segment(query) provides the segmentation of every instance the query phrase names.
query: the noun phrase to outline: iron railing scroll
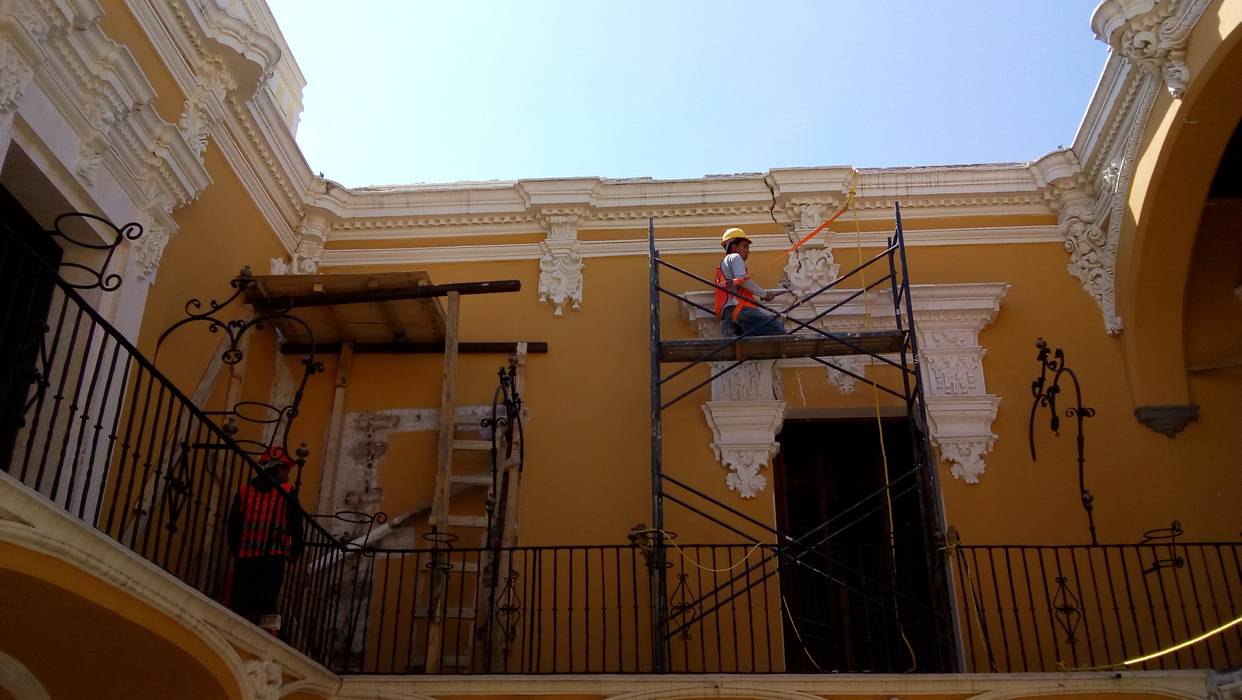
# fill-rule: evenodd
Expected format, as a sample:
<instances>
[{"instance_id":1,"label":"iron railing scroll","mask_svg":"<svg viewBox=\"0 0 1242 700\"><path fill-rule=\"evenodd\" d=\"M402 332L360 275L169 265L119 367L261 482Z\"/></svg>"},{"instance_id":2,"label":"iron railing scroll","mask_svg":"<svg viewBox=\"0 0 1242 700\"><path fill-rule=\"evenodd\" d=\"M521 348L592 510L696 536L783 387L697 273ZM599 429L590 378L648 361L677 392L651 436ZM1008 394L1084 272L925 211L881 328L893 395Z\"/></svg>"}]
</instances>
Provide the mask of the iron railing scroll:
<instances>
[{"instance_id":1,"label":"iron railing scroll","mask_svg":"<svg viewBox=\"0 0 1242 700\"><path fill-rule=\"evenodd\" d=\"M251 455L258 456L275 446L292 456L306 447L291 448L290 437L294 421L298 417L306 386L311 377L324 371L324 366L316 357L314 334L307 322L289 313L291 306L286 299L275 299L273 305L263 307L262 312L252 316L239 314L230 320L225 315L227 310L257 284L250 269L247 265L230 282L233 293L222 302L211 298L205 306L199 298L191 298L184 306L185 316L168 327L157 340L154 360L158 362L160 352L167 340L179 330L191 324L206 324L211 335L223 333L227 341L223 343L220 360L226 366L237 366L244 358L247 332L262 330L278 321L298 324L309 339L301 363L304 370L286 406L254 400L241 400L221 411L209 411L208 414L225 423L234 422L251 429L246 433L259 432L259 439L238 437L235 442ZM305 454L299 459L295 483L300 486L305 458Z\"/></svg>"}]
</instances>

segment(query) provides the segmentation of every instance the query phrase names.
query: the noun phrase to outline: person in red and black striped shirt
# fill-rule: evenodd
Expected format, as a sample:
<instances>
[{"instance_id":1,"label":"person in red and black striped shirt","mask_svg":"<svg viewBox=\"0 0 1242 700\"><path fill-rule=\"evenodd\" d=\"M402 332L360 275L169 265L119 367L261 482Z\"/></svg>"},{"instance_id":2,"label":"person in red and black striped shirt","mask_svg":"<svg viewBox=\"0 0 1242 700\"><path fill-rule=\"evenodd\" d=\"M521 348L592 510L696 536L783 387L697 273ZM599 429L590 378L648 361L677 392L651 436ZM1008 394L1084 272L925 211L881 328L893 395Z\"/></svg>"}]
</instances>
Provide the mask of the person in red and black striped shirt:
<instances>
[{"instance_id":1,"label":"person in red and black striped shirt","mask_svg":"<svg viewBox=\"0 0 1242 700\"><path fill-rule=\"evenodd\" d=\"M287 561L298 559L303 547L301 511L288 478L295 463L283 448L276 446L265 451L258 461L266 470L241 486L233 500L228 523L228 543L234 558L234 574L229 603L231 610L259 625L263 617L277 614L277 603Z\"/></svg>"}]
</instances>

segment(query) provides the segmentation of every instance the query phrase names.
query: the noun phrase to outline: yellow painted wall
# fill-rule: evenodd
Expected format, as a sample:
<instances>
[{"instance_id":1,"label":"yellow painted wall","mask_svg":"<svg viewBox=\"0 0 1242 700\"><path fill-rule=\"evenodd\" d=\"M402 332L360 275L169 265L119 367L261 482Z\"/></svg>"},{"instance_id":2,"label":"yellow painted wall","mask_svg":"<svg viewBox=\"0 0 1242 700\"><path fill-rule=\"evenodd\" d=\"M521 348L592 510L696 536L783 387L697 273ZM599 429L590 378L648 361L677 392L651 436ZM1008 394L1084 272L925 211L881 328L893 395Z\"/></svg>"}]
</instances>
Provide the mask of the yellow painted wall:
<instances>
[{"instance_id":1,"label":"yellow painted wall","mask_svg":"<svg viewBox=\"0 0 1242 700\"><path fill-rule=\"evenodd\" d=\"M0 588L9 602L0 618L0 650L20 660L40 681L53 697L130 698L134 697L239 698L243 696L226 665L196 634L124 591L49 556L9 544L0 544ZM66 662L72 662L73 673L65 673Z\"/></svg>"},{"instance_id":2,"label":"yellow painted wall","mask_svg":"<svg viewBox=\"0 0 1242 700\"><path fill-rule=\"evenodd\" d=\"M1194 467L1215 458L1213 446L1228 438L1198 423L1172 441L1136 422L1125 391L1126 381L1119 342L1103 333L1099 307L1064 270L1067 256L1059 244L1015 245L910 247L909 258L914 283L1006 282L1012 285L994 322L981 333L988 391L1003 397L993 430L999 437L979 485L967 485L940 469L949 522L960 529L966 542L1083 543L1088 535L1078 500L1072 424L1056 439L1042 413L1035 426L1039 461L1031 462L1027 438L1031 381L1038 375L1035 342L1041 336L1064 349L1083 386L1085 403L1098 411L1087 423L1087 485L1095 495L1101 541L1134 542L1147 530L1180 518L1192 539L1229 538L1236 529L1226 497L1213 476ZM530 357L525 398L530 409L521 516L522 542L531 544L623 542L630 525L650 521L648 442L648 363L645 258L635 256L587 259L582 310L557 319L536 299L537 268L527 261L425 266L435 282L517 278L524 284L522 293L463 298L462 340L547 340L550 352ZM665 414L665 462L667 471L765 523L773 520L771 489L756 499L742 500L724 487L725 472L709 451L711 435L699 407L710 394L705 387ZM358 356L350 392L349 411L439 405L439 356ZM434 470L434 437L429 433L401 438L384 458L381 481L386 491L382 508L391 514L429 496ZM852 396L841 397L818 369L785 370L784 397L791 408L846 407L866 416L872 409L871 391L862 384ZM459 403L482 403L488 398L501 357L462 357ZM670 505L669 525L685 542L736 539ZM756 279L774 283L784 259L780 253L754 253L751 262ZM661 305L666 336L689 337L692 331L671 301ZM704 273L716 262L713 254L672 257L675 263ZM839 264L851 265L855 252L847 247L836 252ZM665 277L673 289L693 289L692 284ZM708 376L703 368L689 373L695 383Z\"/></svg>"}]
</instances>

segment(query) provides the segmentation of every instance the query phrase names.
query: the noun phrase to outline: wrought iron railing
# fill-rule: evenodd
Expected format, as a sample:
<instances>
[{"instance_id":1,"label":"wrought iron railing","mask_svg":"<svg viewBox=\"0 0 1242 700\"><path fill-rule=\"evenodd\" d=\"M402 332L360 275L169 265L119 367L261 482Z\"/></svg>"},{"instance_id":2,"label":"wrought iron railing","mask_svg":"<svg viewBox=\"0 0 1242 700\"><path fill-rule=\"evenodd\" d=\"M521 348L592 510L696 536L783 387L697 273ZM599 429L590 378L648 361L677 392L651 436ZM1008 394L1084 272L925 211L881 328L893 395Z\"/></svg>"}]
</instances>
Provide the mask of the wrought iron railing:
<instances>
[{"instance_id":1,"label":"wrought iron railing","mask_svg":"<svg viewBox=\"0 0 1242 700\"><path fill-rule=\"evenodd\" d=\"M1152 543L1129 545L1035 546L957 546L955 563L962 634L968 670L1016 672L1128 667L1139 670L1206 668L1227 669L1242 666L1242 624L1170 653L1145 660L1140 659L1197 637L1237 619L1242 608L1242 543Z\"/></svg>"},{"instance_id":2,"label":"wrought iron railing","mask_svg":"<svg viewBox=\"0 0 1242 700\"><path fill-rule=\"evenodd\" d=\"M421 673L426 663L426 622L433 614L443 615L445 634L439 657L441 673L480 674L653 673L648 550L638 545L433 550L371 550L355 555L353 597L341 605L352 612L333 666L342 673L383 674ZM962 670L969 672L1047 672L1060 670L1233 668L1242 663L1242 628L1234 627L1181 650L1145 661L1133 661L1236 619L1242 602L1242 543L1179 543L1175 545L1039 546L955 546L951 557L957 592L955 612L962 637ZM770 545L681 545L669 558L669 635L664 641L668 671L680 673L884 672L942 672L937 649L954 642L939 638L926 579L903 582L891 563L904 557L889 547L838 547L831 557L794 559ZM433 566L449 570L450 592L440 611L426 609ZM503 582L490 605L479 599L478 572L500 566Z\"/></svg>"},{"instance_id":3,"label":"wrought iron railing","mask_svg":"<svg viewBox=\"0 0 1242 700\"><path fill-rule=\"evenodd\" d=\"M0 469L72 514L209 597L228 604L236 561L227 540L230 509L244 483L269 478L226 430L217 425L102 316L83 294L104 295L120 287L122 279L107 268L117 247L142 235L138 224L117 228L99 218L67 215L57 219L57 234L50 236L18 218L0 225L0 420ZM338 624L335 617L342 567L311 569L304 564L341 545L313 520L299 517L295 493L284 497L307 554L284 565L280 610L283 626L280 636L317 659L326 660ZM281 534L274 528L255 537L267 543Z\"/></svg>"}]
</instances>

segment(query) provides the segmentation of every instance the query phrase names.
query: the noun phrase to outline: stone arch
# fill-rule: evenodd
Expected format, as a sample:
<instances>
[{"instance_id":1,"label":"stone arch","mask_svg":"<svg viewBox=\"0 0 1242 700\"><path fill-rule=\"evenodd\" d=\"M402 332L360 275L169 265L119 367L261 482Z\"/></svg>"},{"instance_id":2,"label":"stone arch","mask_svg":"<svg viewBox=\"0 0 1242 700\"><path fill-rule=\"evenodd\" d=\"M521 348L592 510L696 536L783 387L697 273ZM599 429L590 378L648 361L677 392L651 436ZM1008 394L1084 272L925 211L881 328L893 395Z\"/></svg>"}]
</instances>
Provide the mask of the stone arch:
<instances>
[{"instance_id":1,"label":"stone arch","mask_svg":"<svg viewBox=\"0 0 1242 700\"><path fill-rule=\"evenodd\" d=\"M1118 250L1116 277L1119 310L1127 328L1122 337L1134 406L1182 406L1190 403L1183 344L1185 288L1196 237L1208 191L1218 163L1242 115L1242 104L1236 97L1242 90L1242 0L1217 0L1204 13L1191 36L1186 58L1193 80L1180 101L1161 93L1146 123L1145 146L1138 155Z\"/></svg>"},{"instance_id":2,"label":"stone arch","mask_svg":"<svg viewBox=\"0 0 1242 700\"><path fill-rule=\"evenodd\" d=\"M0 652L0 690L6 691L17 700L51 700L51 696L37 678L28 668L15 658Z\"/></svg>"},{"instance_id":3,"label":"stone arch","mask_svg":"<svg viewBox=\"0 0 1242 700\"><path fill-rule=\"evenodd\" d=\"M244 698L247 689L245 665L236 650L217 633L171 598L153 595L135 596L154 592L138 580L125 578L124 574L108 566L108 557L101 557L76 546L73 539L61 539L23 523L0 520L0 561L4 561L4 570L27 576L56 589L57 594L84 599L100 609L113 614L157 637L191 657L209 677L214 678L228 698Z\"/></svg>"}]
</instances>

